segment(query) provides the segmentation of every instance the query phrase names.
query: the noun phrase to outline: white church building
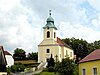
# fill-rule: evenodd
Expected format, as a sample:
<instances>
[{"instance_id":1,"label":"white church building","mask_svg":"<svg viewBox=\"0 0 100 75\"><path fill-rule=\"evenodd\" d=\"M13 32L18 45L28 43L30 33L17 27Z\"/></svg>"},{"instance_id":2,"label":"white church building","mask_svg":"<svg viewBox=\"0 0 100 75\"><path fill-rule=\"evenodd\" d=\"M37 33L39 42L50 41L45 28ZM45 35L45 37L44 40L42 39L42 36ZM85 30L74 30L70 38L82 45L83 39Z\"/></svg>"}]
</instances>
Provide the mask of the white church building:
<instances>
[{"instance_id":1,"label":"white church building","mask_svg":"<svg viewBox=\"0 0 100 75\"><path fill-rule=\"evenodd\" d=\"M53 57L55 61L60 61L61 62L63 58L65 58L69 57L71 59L75 58L74 57L74 51L70 48L72 47L70 47L59 38L56 36L57 27L55 26L54 21L55 20L51 17L51 13L50 11L49 16L46 21L46 24L43 28L44 37L42 42L38 45L38 63L45 62L49 61L48 60L51 56L52 53L52 57Z\"/></svg>"}]
</instances>

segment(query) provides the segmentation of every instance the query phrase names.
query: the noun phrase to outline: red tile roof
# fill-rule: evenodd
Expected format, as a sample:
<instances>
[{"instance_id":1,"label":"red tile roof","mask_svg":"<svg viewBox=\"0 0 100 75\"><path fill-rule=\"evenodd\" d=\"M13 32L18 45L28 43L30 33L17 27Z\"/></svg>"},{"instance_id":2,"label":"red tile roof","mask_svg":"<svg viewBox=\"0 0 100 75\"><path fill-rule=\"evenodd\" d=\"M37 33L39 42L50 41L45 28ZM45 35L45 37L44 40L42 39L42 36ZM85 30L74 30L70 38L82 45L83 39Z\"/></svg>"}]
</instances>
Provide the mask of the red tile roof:
<instances>
[{"instance_id":1,"label":"red tile roof","mask_svg":"<svg viewBox=\"0 0 100 75\"><path fill-rule=\"evenodd\" d=\"M60 46L64 46L70 48L72 48L64 42L59 38L57 36L57 42Z\"/></svg>"},{"instance_id":2,"label":"red tile roof","mask_svg":"<svg viewBox=\"0 0 100 75\"><path fill-rule=\"evenodd\" d=\"M12 56L8 51L4 51L5 55L11 55Z\"/></svg>"},{"instance_id":3,"label":"red tile roof","mask_svg":"<svg viewBox=\"0 0 100 75\"><path fill-rule=\"evenodd\" d=\"M100 49L96 49L98 50L95 50L91 53L81 60L78 62L80 63L92 61L96 60L100 60Z\"/></svg>"}]
</instances>

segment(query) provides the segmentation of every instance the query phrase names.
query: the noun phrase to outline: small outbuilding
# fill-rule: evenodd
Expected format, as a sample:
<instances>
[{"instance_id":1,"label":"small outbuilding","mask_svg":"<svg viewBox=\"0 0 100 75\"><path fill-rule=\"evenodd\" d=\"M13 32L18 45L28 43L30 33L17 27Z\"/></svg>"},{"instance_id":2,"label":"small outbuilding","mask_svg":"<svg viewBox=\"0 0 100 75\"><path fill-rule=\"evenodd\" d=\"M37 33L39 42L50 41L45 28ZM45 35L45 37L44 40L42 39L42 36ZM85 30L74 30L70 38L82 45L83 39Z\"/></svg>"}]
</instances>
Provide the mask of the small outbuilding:
<instances>
[{"instance_id":1,"label":"small outbuilding","mask_svg":"<svg viewBox=\"0 0 100 75\"><path fill-rule=\"evenodd\" d=\"M12 53L11 55L8 51L4 51L7 63L7 66L5 67L12 67L10 66L14 65L14 59L12 55Z\"/></svg>"},{"instance_id":2,"label":"small outbuilding","mask_svg":"<svg viewBox=\"0 0 100 75\"><path fill-rule=\"evenodd\" d=\"M79 75L99 75L100 73L100 49L96 49L98 50L95 50L91 53L81 60L79 62Z\"/></svg>"}]
</instances>

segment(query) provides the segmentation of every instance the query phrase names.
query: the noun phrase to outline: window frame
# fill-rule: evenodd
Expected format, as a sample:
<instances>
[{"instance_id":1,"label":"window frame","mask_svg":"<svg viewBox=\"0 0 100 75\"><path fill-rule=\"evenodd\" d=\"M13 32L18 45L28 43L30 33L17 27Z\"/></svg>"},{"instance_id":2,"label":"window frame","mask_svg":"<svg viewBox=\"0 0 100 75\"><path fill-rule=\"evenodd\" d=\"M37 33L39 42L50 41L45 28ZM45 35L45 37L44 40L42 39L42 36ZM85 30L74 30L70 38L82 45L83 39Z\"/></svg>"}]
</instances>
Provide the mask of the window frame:
<instances>
[{"instance_id":1,"label":"window frame","mask_svg":"<svg viewBox=\"0 0 100 75\"><path fill-rule=\"evenodd\" d=\"M97 67L93 67L92 70L92 75L98 75L98 70ZM96 72L97 74L93 74L95 73L94 70L95 68L96 70Z\"/></svg>"},{"instance_id":2,"label":"window frame","mask_svg":"<svg viewBox=\"0 0 100 75\"><path fill-rule=\"evenodd\" d=\"M72 57L72 52L70 52L70 57Z\"/></svg>"},{"instance_id":3,"label":"window frame","mask_svg":"<svg viewBox=\"0 0 100 75\"><path fill-rule=\"evenodd\" d=\"M66 49L66 58L70 57L68 55L68 51Z\"/></svg>"},{"instance_id":4,"label":"window frame","mask_svg":"<svg viewBox=\"0 0 100 75\"><path fill-rule=\"evenodd\" d=\"M50 31L47 31L47 38L50 38Z\"/></svg>"},{"instance_id":5,"label":"window frame","mask_svg":"<svg viewBox=\"0 0 100 75\"><path fill-rule=\"evenodd\" d=\"M54 38L56 38L56 32L54 32Z\"/></svg>"},{"instance_id":6,"label":"window frame","mask_svg":"<svg viewBox=\"0 0 100 75\"><path fill-rule=\"evenodd\" d=\"M46 53L50 53L50 49L46 49Z\"/></svg>"},{"instance_id":7,"label":"window frame","mask_svg":"<svg viewBox=\"0 0 100 75\"><path fill-rule=\"evenodd\" d=\"M82 75L86 75L86 69L85 68L82 68ZM85 71L83 72L83 70ZM85 72L85 73L84 73Z\"/></svg>"}]
</instances>

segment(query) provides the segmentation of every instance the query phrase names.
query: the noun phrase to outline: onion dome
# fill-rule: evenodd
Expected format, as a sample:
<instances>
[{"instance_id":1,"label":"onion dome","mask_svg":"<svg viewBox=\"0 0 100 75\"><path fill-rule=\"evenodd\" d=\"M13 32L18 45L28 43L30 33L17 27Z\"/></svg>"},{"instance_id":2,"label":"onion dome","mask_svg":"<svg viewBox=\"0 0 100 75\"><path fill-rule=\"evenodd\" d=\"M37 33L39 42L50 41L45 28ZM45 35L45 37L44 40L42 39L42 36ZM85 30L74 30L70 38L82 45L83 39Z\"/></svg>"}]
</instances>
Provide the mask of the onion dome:
<instances>
[{"instance_id":1,"label":"onion dome","mask_svg":"<svg viewBox=\"0 0 100 75\"><path fill-rule=\"evenodd\" d=\"M49 12L49 17L48 17L46 22L48 23L43 27L43 29L50 28L55 28L57 31L57 29L54 24L54 20L51 16L51 9Z\"/></svg>"}]
</instances>

